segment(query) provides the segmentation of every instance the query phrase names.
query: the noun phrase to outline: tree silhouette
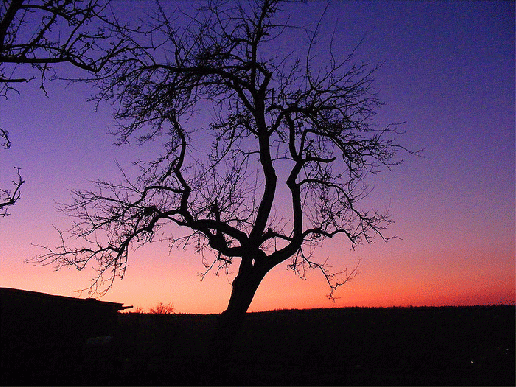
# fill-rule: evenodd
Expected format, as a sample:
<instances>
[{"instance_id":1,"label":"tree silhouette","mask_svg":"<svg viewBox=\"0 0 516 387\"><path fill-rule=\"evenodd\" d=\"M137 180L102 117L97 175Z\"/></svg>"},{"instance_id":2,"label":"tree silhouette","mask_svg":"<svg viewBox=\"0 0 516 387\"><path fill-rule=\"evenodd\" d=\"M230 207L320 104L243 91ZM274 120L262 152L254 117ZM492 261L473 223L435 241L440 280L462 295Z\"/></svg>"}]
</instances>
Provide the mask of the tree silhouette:
<instances>
[{"instance_id":1,"label":"tree silhouette","mask_svg":"<svg viewBox=\"0 0 516 387\"><path fill-rule=\"evenodd\" d=\"M281 11L282 2L278 0L241 2L206 2L193 14L174 13L183 21L172 20L161 6L145 35L132 31L139 48L130 56L109 61L97 81L101 89L97 99L113 101L117 107L116 118L120 123L119 142L147 142L162 136L168 138L163 151L153 162L140 163L141 173L135 180L126 175L122 183L99 181L94 190L74 192L74 203L65 208L76 220L70 236L83 241L77 248L61 233L63 243L38 258L42 263L83 268L89 263L97 263L98 275L92 282L92 291L108 291L116 277L123 277L131 248L165 237L175 246L190 245L202 256L207 269L226 270L235 263L238 267L227 309L222 313L212 349L217 359L225 360L260 282L273 267L288 260L290 268L301 275L308 268L320 269L330 287L330 294L355 275L355 271L335 273L313 257L314 248L326 239L342 237L353 246L371 240L391 222L386 214L361 208L360 201L367 193L365 177L400 162L396 158L395 127L375 128L370 119L381 104L371 87L375 68L363 63L355 64L353 53L340 59L333 49L333 40L323 62L315 53L320 21L313 31L289 26ZM287 34L300 32L306 45L286 52L277 51ZM199 109L213 112L212 122L206 128L193 121ZM170 224L190 231L186 236L176 237L168 233ZM202 147L209 135L213 139L209 151Z\"/></svg>"},{"instance_id":2,"label":"tree silhouette","mask_svg":"<svg viewBox=\"0 0 516 387\"><path fill-rule=\"evenodd\" d=\"M175 313L175 309L171 303L164 304L163 302L159 302L156 306L149 309L149 313L152 314L173 314Z\"/></svg>"},{"instance_id":3,"label":"tree silhouette","mask_svg":"<svg viewBox=\"0 0 516 387\"><path fill-rule=\"evenodd\" d=\"M67 63L86 71L96 73L112 58L127 49L126 41L118 36L115 40L112 25L103 12L109 1L89 0L3 0L0 6L0 97L6 98L9 91L15 91L15 85L28 82L40 76L40 88L44 90L44 82L49 72L55 77L52 66L61 63ZM14 189L0 189L0 217L8 215L7 209L19 200L21 187L24 182L17 167L17 178L13 181ZM7 150L11 144L8 131L0 128L0 146Z\"/></svg>"}]
</instances>

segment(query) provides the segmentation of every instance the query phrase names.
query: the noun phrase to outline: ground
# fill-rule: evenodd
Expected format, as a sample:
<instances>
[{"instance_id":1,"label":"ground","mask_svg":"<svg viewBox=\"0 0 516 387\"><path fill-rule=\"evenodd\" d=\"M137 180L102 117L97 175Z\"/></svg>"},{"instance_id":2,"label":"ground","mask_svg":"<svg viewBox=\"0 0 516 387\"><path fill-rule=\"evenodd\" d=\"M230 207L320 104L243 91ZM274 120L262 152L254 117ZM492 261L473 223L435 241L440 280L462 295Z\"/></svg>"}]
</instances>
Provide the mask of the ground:
<instances>
[{"instance_id":1,"label":"ground","mask_svg":"<svg viewBox=\"0 0 516 387\"><path fill-rule=\"evenodd\" d=\"M482 307L406 308L371 309L359 308L304 310L289 310L249 314L244 327L238 338L231 358L215 360L231 362L230 383L235 384L260 385L515 385L515 306L487 306ZM211 384L204 377L206 362L214 360L209 358L206 347L217 316L189 315L144 315L130 314L120 316L121 327L118 338L121 363L120 380L132 384Z\"/></svg>"}]
</instances>

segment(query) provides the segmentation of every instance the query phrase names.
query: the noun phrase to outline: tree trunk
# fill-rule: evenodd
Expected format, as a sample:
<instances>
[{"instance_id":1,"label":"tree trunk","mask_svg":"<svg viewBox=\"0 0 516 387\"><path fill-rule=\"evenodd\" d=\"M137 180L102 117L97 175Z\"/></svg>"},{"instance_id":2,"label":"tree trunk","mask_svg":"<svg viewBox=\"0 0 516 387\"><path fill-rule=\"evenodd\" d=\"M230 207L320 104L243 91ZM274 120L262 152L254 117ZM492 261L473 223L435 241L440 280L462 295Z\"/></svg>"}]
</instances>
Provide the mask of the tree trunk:
<instances>
[{"instance_id":1,"label":"tree trunk","mask_svg":"<svg viewBox=\"0 0 516 387\"><path fill-rule=\"evenodd\" d=\"M232 284L232 292L227 309L219 316L211 341L209 350L210 358L210 364L208 368L208 384L221 385L229 385L234 384L229 378L229 372L231 365L231 351L237 335L241 329L246 317L246 313L251 303L255 293L261 281L267 272L254 266L248 265L245 267L243 262L238 273Z\"/></svg>"}]
</instances>

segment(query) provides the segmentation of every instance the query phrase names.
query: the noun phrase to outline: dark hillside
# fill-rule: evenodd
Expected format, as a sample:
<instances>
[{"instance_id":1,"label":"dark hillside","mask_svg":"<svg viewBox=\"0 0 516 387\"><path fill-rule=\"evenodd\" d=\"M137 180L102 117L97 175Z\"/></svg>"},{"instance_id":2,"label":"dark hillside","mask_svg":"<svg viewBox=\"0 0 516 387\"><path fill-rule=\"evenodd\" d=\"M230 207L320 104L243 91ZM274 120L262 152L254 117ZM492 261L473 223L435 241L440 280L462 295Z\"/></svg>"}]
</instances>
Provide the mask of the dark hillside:
<instances>
[{"instance_id":1,"label":"dark hillside","mask_svg":"<svg viewBox=\"0 0 516 387\"><path fill-rule=\"evenodd\" d=\"M373 309L361 308L275 311L250 314L236 344L232 359L219 359L233 363L232 383L254 385L505 385L515 385L515 306L482 306L477 307L403 308ZM145 315L129 314L120 316L120 356L122 360L121 382L132 384L195 384L210 383L202 377L207 360L206 344L217 316L187 315Z\"/></svg>"},{"instance_id":2,"label":"dark hillside","mask_svg":"<svg viewBox=\"0 0 516 387\"><path fill-rule=\"evenodd\" d=\"M30 304L26 303L22 313L11 297L0 305L2 342L0 384L49 385L97 385L188 385L213 384L206 376L207 363L215 361L232 363L229 384L245 385L515 385L515 306L368 309L360 308L297 310L250 313L229 359L209 359L207 344L215 326L217 315L181 315L113 314L114 320L108 324L111 314L101 315L92 314L91 308L109 307L113 305L29 293L40 301Z\"/></svg>"}]
</instances>

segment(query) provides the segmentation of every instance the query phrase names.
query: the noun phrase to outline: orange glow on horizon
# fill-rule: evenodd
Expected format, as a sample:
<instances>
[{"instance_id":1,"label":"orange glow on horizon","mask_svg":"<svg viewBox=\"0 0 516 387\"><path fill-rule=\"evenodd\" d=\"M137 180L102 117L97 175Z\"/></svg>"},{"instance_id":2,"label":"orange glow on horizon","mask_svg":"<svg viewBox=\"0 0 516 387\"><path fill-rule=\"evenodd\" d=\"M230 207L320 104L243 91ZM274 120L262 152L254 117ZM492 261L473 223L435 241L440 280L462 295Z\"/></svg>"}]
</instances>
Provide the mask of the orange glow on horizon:
<instances>
[{"instance_id":1,"label":"orange glow on horizon","mask_svg":"<svg viewBox=\"0 0 516 387\"><path fill-rule=\"evenodd\" d=\"M495 282L483 272L448 278L437 272L425 272L423 276L404 269L396 275L393 271L379 275L368 268L375 263L366 261L358 276L337 290L334 302L326 297L329 289L322 275L315 271L309 272L305 280L298 278L283 265L276 267L263 279L248 312L282 309L294 309L362 307L454 306L502 304L515 304L514 279L508 270L505 277ZM118 302L147 310L159 302L172 303L177 313L204 314L221 313L227 305L231 289L231 276L209 274L202 282L197 274L203 269L197 257L193 256L180 260L173 256L163 259L154 259L143 255L130 266L124 280L115 282L113 287L101 300ZM2 286L31 290L54 294L77 297L80 284L88 287L90 277L85 273L68 270L53 272L51 268L21 264L24 268L22 277L19 269L2 267ZM13 270L13 275L9 277L4 275L9 270ZM496 279L499 273L491 273ZM88 297L87 292L80 297Z\"/></svg>"}]
</instances>

